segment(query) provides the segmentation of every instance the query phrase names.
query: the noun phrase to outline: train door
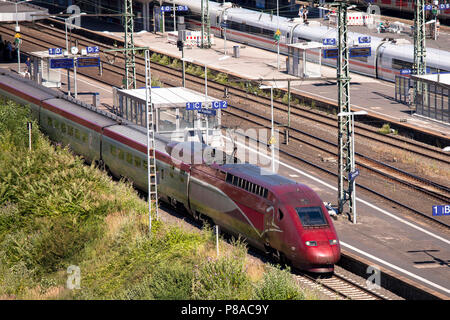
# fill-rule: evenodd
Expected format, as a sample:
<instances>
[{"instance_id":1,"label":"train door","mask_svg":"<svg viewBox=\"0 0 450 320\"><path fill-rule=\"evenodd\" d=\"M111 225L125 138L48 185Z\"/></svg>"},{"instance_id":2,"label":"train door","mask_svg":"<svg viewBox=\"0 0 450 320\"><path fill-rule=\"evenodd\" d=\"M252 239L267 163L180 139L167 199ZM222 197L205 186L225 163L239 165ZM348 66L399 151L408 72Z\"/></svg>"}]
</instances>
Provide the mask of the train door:
<instances>
[{"instance_id":1,"label":"train door","mask_svg":"<svg viewBox=\"0 0 450 320\"><path fill-rule=\"evenodd\" d=\"M375 75L378 80L378 78L382 79L385 78L385 69L383 66L383 59L384 51L386 48L386 42L381 42L376 49L375 54Z\"/></svg>"},{"instance_id":2,"label":"train door","mask_svg":"<svg viewBox=\"0 0 450 320\"><path fill-rule=\"evenodd\" d=\"M264 219L264 240L266 245L270 245L272 247L277 247L276 245L278 237L278 233L282 231L279 226L279 220L276 215L279 213L279 209L275 202L274 202L266 208Z\"/></svg>"}]
</instances>

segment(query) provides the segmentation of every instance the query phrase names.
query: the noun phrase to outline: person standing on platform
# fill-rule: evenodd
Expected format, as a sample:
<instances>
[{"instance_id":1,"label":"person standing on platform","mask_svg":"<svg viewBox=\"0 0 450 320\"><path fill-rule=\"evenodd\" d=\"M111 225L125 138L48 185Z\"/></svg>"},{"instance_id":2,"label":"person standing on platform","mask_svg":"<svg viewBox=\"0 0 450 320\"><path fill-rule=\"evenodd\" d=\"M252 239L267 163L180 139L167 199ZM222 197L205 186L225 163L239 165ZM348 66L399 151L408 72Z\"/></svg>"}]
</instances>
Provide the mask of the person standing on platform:
<instances>
[{"instance_id":1,"label":"person standing on platform","mask_svg":"<svg viewBox=\"0 0 450 320\"><path fill-rule=\"evenodd\" d=\"M31 79L31 61L30 57L27 57L25 64L26 64L26 70L25 77Z\"/></svg>"}]
</instances>

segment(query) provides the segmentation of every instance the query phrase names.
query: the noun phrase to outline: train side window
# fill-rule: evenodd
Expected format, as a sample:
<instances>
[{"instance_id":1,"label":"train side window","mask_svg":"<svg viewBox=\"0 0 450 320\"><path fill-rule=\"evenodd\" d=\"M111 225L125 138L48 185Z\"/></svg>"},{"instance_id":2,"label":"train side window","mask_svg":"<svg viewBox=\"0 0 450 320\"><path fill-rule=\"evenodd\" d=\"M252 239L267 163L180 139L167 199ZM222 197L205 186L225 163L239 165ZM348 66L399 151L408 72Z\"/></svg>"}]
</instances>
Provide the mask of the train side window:
<instances>
[{"instance_id":1,"label":"train side window","mask_svg":"<svg viewBox=\"0 0 450 320\"><path fill-rule=\"evenodd\" d=\"M126 156L126 161L130 164L132 164L132 154L131 153L127 153Z\"/></svg>"},{"instance_id":2,"label":"train side window","mask_svg":"<svg viewBox=\"0 0 450 320\"><path fill-rule=\"evenodd\" d=\"M239 178L235 176L233 176L233 185L238 186Z\"/></svg>"},{"instance_id":3,"label":"train side window","mask_svg":"<svg viewBox=\"0 0 450 320\"><path fill-rule=\"evenodd\" d=\"M61 131L64 133L66 133L66 125L67 124L63 123L61 125Z\"/></svg>"},{"instance_id":4,"label":"train side window","mask_svg":"<svg viewBox=\"0 0 450 320\"><path fill-rule=\"evenodd\" d=\"M120 149L119 148L119 152L118 156L120 160L124 160L124 151Z\"/></svg>"},{"instance_id":5,"label":"train side window","mask_svg":"<svg viewBox=\"0 0 450 320\"><path fill-rule=\"evenodd\" d=\"M160 178L161 180L164 179L164 169L161 169Z\"/></svg>"},{"instance_id":6,"label":"train side window","mask_svg":"<svg viewBox=\"0 0 450 320\"><path fill-rule=\"evenodd\" d=\"M115 146L114 145L110 145L110 151L111 155L116 156L117 156L117 150Z\"/></svg>"},{"instance_id":7,"label":"train side window","mask_svg":"<svg viewBox=\"0 0 450 320\"><path fill-rule=\"evenodd\" d=\"M56 119L54 122L54 127L58 129L59 127L59 123Z\"/></svg>"},{"instance_id":8,"label":"train side window","mask_svg":"<svg viewBox=\"0 0 450 320\"><path fill-rule=\"evenodd\" d=\"M87 133L83 133L82 136L82 140L83 142L87 142L88 138L88 137Z\"/></svg>"},{"instance_id":9,"label":"train side window","mask_svg":"<svg viewBox=\"0 0 450 320\"><path fill-rule=\"evenodd\" d=\"M78 129L75 129L75 138L79 140L80 138L80 133Z\"/></svg>"},{"instance_id":10,"label":"train side window","mask_svg":"<svg viewBox=\"0 0 450 320\"><path fill-rule=\"evenodd\" d=\"M147 169L148 167L148 163L146 159L143 159L143 167Z\"/></svg>"},{"instance_id":11,"label":"train side window","mask_svg":"<svg viewBox=\"0 0 450 320\"><path fill-rule=\"evenodd\" d=\"M74 128L71 126L68 126L68 133L70 136L74 136L73 135Z\"/></svg>"},{"instance_id":12,"label":"train side window","mask_svg":"<svg viewBox=\"0 0 450 320\"><path fill-rule=\"evenodd\" d=\"M279 211L279 220L282 220L284 216L282 211L280 210L282 209L277 210Z\"/></svg>"},{"instance_id":13,"label":"train side window","mask_svg":"<svg viewBox=\"0 0 450 320\"><path fill-rule=\"evenodd\" d=\"M136 157L134 159L134 164L136 167L140 167L141 165L141 159Z\"/></svg>"},{"instance_id":14,"label":"train side window","mask_svg":"<svg viewBox=\"0 0 450 320\"><path fill-rule=\"evenodd\" d=\"M227 173L226 176L226 182L228 183L232 183L232 180L233 176L231 174Z\"/></svg>"},{"instance_id":15,"label":"train side window","mask_svg":"<svg viewBox=\"0 0 450 320\"><path fill-rule=\"evenodd\" d=\"M52 127L53 126L53 122L51 117L48 117L47 121L48 125L48 126Z\"/></svg>"},{"instance_id":16,"label":"train side window","mask_svg":"<svg viewBox=\"0 0 450 320\"><path fill-rule=\"evenodd\" d=\"M264 188L264 190L263 197L266 198L268 197L268 189Z\"/></svg>"},{"instance_id":17,"label":"train side window","mask_svg":"<svg viewBox=\"0 0 450 320\"><path fill-rule=\"evenodd\" d=\"M260 195L260 186L259 185L255 185L255 188L254 193L258 195Z\"/></svg>"}]
</instances>

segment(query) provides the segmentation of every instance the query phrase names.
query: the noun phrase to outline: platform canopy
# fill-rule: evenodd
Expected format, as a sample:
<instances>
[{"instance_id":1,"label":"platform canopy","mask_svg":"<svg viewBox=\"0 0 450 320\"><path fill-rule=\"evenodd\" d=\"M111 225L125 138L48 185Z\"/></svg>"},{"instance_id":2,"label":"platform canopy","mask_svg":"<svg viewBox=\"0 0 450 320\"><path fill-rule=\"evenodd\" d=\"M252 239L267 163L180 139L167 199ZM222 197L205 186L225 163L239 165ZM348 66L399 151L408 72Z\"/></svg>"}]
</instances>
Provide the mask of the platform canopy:
<instances>
[{"instance_id":1,"label":"platform canopy","mask_svg":"<svg viewBox=\"0 0 450 320\"><path fill-rule=\"evenodd\" d=\"M185 107L186 103L195 102L202 102L202 104L210 105L212 101L216 101L217 99L203 94L187 88L181 87L176 87L172 88L152 88L152 104L157 108L171 107L178 106ZM139 89L131 89L127 90L121 89L119 90L124 94L138 99L144 101L146 100L146 92L144 87Z\"/></svg>"},{"instance_id":2,"label":"platform canopy","mask_svg":"<svg viewBox=\"0 0 450 320\"><path fill-rule=\"evenodd\" d=\"M435 84L442 85L446 87L450 88L450 73L445 73L439 74L435 73L437 74L416 75L411 75L411 78L418 80L420 80L431 84Z\"/></svg>"},{"instance_id":3,"label":"platform canopy","mask_svg":"<svg viewBox=\"0 0 450 320\"><path fill-rule=\"evenodd\" d=\"M46 18L45 16L48 16L48 9L44 8L28 3L24 3L24 2L17 4L17 16L16 13L16 6L15 2L11 1L4 1L0 0L0 22L13 22L30 21Z\"/></svg>"}]
</instances>

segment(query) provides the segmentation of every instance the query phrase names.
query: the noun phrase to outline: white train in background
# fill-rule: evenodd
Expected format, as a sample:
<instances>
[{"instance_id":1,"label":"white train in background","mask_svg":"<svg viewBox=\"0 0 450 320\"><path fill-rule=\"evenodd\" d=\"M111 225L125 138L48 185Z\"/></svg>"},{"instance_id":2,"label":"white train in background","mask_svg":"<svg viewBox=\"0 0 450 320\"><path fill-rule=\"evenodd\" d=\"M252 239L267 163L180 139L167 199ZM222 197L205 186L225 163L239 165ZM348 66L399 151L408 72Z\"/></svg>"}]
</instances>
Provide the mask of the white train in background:
<instances>
[{"instance_id":1,"label":"white train in background","mask_svg":"<svg viewBox=\"0 0 450 320\"><path fill-rule=\"evenodd\" d=\"M307 25L292 19L269 14L233 6L230 2L220 3L209 1L209 9L211 29L215 36L223 37L225 30L227 39L276 52L277 46L273 36L278 28L281 32L280 41L280 52L287 54L289 44L306 41L314 41L322 43L323 39L337 38L337 29L331 27L312 24ZM363 46L371 48L371 55L350 58L350 71L390 81L394 81L396 74L406 73L412 69L413 64L414 46L409 41L402 39L391 39L372 36L369 44ZM431 73L440 72L450 72L450 52L432 48L427 48L426 55L426 61L427 67ZM189 7L189 12L185 17L186 26L190 29L196 29L200 28L201 0L166 0L166 3L173 3ZM349 44L359 44L359 37L368 37L366 35L349 31ZM336 58L322 58L322 64L336 67ZM227 25L227 29L220 27L225 20Z\"/></svg>"}]
</instances>

